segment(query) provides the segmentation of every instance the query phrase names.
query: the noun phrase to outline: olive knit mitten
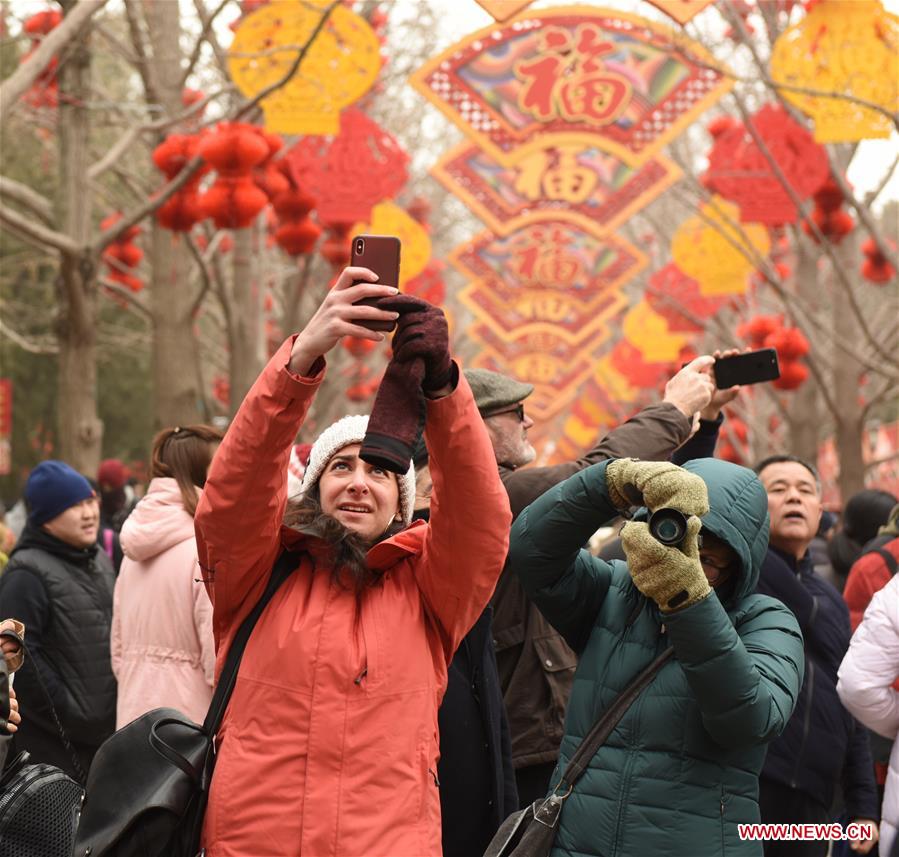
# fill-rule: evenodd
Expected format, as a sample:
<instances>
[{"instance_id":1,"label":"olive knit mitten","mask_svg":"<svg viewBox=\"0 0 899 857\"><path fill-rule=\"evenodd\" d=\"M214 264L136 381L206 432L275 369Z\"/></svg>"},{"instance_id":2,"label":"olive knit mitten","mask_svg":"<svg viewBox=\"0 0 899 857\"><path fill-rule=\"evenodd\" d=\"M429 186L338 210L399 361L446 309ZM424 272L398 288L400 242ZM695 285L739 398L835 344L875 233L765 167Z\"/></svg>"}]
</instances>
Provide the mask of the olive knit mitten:
<instances>
[{"instance_id":1,"label":"olive knit mitten","mask_svg":"<svg viewBox=\"0 0 899 857\"><path fill-rule=\"evenodd\" d=\"M610 499L617 508L626 509L630 506L646 506L653 511L662 508L674 508L688 515L702 516L709 512L707 487L699 476L669 462L644 461L630 458L612 461L608 466L605 473L607 487Z\"/></svg>"},{"instance_id":2,"label":"olive knit mitten","mask_svg":"<svg viewBox=\"0 0 899 857\"><path fill-rule=\"evenodd\" d=\"M710 593L711 589L700 562L698 536L702 524L698 517L691 516L687 523L687 534L681 544L683 549L662 544L653 537L646 522L628 522L621 532L621 539L629 570L635 586L642 593L656 602L663 614L685 608L702 600Z\"/></svg>"}]
</instances>

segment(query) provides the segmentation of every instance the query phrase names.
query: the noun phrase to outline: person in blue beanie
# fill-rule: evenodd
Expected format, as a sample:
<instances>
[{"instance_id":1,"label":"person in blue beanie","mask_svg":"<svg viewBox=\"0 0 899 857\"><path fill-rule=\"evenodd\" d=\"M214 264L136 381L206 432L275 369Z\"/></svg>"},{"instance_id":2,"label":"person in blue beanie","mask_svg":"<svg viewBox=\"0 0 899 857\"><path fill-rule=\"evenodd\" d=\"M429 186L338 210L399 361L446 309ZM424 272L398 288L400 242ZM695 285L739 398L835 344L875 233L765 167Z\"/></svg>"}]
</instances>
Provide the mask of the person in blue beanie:
<instances>
[{"instance_id":1,"label":"person in blue beanie","mask_svg":"<svg viewBox=\"0 0 899 857\"><path fill-rule=\"evenodd\" d=\"M28 750L33 761L54 764L83 782L96 749L115 730L116 684L110 664L110 634L114 571L108 557L98 548L99 502L87 479L63 461L47 460L37 465L29 475L24 494L29 517L0 581L0 615L14 617L26 626L28 655L16 678L16 692L23 721L14 738L14 751Z\"/></svg>"}]
</instances>

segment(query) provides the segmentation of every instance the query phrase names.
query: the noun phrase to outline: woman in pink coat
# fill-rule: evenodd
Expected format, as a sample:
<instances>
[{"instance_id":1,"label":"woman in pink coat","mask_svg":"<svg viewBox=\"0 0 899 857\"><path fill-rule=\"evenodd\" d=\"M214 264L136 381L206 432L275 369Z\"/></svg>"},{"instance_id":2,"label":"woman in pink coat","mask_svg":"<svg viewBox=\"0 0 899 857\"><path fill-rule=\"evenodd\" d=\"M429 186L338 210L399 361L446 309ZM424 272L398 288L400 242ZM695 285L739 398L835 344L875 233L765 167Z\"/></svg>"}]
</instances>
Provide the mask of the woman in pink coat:
<instances>
[{"instance_id":1,"label":"woman in pink coat","mask_svg":"<svg viewBox=\"0 0 899 857\"><path fill-rule=\"evenodd\" d=\"M200 580L193 517L215 451L223 434L211 426L195 425L163 430L153 439L151 479L147 493L122 526L121 541L124 557L114 592L111 644L112 668L118 682L116 729L120 728L155 707L173 707L202 724L212 696L214 660L211 602Z\"/></svg>"},{"instance_id":2,"label":"woman in pink coat","mask_svg":"<svg viewBox=\"0 0 899 857\"><path fill-rule=\"evenodd\" d=\"M299 553L298 567L274 595L250 637L222 726L202 841L207 857L441 857L437 709L446 687L448 665L456 647L487 604L505 560L511 516L490 441L467 383L450 359L444 313L425 302L396 295L396 289L374 283L376 276L365 268L347 268L303 331L283 344L248 393L216 457L196 517L199 553L213 603L218 670L237 628L260 597L277 558L286 547ZM284 526L288 457L326 370L324 356L346 335L377 341L384 337L360 325L363 320L395 322L400 310L393 361L423 358L425 431L434 485L430 523L410 523L414 498L414 472L399 476L363 461L358 455L368 420L361 416L344 418L325 430L312 447L300 504L287 512L291 527ZM388 298L378 308L354 304L365 298Z\"/></svg>"}]
</instances>

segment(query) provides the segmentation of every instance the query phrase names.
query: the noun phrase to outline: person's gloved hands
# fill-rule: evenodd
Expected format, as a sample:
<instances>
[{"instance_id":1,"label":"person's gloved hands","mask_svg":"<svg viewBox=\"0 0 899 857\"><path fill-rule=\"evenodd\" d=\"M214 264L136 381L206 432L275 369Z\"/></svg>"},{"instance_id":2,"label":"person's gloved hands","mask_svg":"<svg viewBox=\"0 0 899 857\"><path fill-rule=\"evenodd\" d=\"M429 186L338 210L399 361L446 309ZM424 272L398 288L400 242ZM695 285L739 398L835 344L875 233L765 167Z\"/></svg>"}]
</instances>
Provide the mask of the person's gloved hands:
<instances>
[{"instance_id":1,"label":"person's gloved hands","mask_svg":"<svg viewBox=\"0 0 899 857\"><path fill-rule=\"evenodd\" d=\"M399 362L405 362L417 357L423 360L425 367L425 375L421 388L427 392L437 390L447 385L452 377L452 365L449 350L449 336L447 322L443 310L422 299L409 295L399 295L378 300L378 309L399 313L392 345L394 359Z\"/></svg>"},{"instance_id":2,"label":"person's gloved hands","mask_svg":"<svg viewBox=\"0 0 899 857\"><path fill-rule=\"evenodd\" d=\"M630 506L646 506L653 511L662 508L674 508L688 515L702 516L709 512L707 487L700 477L669 462L654 462L635 459L617 459L608 465L605 474L610 501L619 509L626 509Z\"/></svg>"},{"instance_id":3,"label":"person's gloved hands","mask_svg":"<svg viewBox=\"0 0 899 857\"><path fill-rule=\"evenodd\" d=\"M641 522L628 522L620 533L623 550L627 558L628 569L635 585L642 593L656 602L662 612L670 612L687 607L705 598L712 591L699 560L698 535L702 524L698 517L691 516L687 523L687 532L681 547L667 546L656 540L649 531L648 524Z\"/></svg>"}]
</instances>

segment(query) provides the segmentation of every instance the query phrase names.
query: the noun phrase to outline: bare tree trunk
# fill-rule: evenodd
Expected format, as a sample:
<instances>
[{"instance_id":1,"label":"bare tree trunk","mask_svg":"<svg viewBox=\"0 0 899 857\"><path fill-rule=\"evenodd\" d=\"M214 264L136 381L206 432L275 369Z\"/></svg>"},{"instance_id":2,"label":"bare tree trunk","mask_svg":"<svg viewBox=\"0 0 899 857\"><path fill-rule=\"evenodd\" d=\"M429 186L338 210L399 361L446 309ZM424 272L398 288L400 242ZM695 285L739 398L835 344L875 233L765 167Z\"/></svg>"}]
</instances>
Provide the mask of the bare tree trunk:
<instances>
[{"instance_id":1,"label":"bare tree trunk","mask_svg":"<svg viewBox=\"0 0 899 857\"><path fill-rule=\"evenodd\" d=\"M838 407L835 428L835 448L840 467L838 483L842 502L864 487L864 464L862 454L863 422L862 406L859 400L862 366L846 353L834 356L834 398ZM860 342L859 325L849 308L849 300L845 289L836 281L833 285L833 307L834 333L837 338L847 342ZM853 265L859 257L859 243L858 230L854 230L836 249L838 257L844 269L854 281L857 277Z\"/></svg>"},{"instance_id":2,"label":"bare tree trunk","mask_svg":"<svg viewBox=\"0 0 899 857\"><path fill-rule=\"evenodd\" d=\"M262 313L263 295L254 258L257 230L255 225L248 228L234 232L231 299L232 303L232 323L229 331L230 379L230 407L233 415L264 366L266 353L263 335Z\"/></svg>"},{"instance_id":3,"label":"bare tree trunk","mask_svg":"<svg viewBox=\"0 0 899 857\"><path fill-rule=\"evenodd\" d=\"M78 253L61 253L58 283L60 313L57 328L59 340L59 380L58 411L59 455L77 469L91 476L95 475L100 461L103 432L103 425L97 414L96 323L97 308L96 262L86 249ZM88 179L90 118L87 106L90 100L90 63L89 35L85 32L73 46L72 52L60 69L59 84L58 130L60 173L57 199L58 219L62 231L84 249L89 245L91 227L91 191Z\"/></svg>"},{"instance_id":4,"label":"bare tree trunk","mask_svg":"<svg viewBox=\"0 0 899 857\"><path fill-rule=\"evenodd\" d=\"M816 462L819 440L820 416L820 395L814 378L811 378L795 392L791 398L789 410L790 416L789 420L791 452L809 462ZM820 291L818 283L817 257L806 239L798 237L795 243L797 253L796 260L796 278L798 295L807 306L814 306L820 302Z\"/></svg>"},{"instance_id":5,"label":"bare tree trunk","mask_svg":"<svg viewBox=\"0 0 899 857\"><path fill-rule=\"evenodd\" d=\"M152 223L151 257L150 262L152 273L151 308L153 319L152 363L153 367L154 414L156 428L199 422L203 419L202 396L196 373L188 368L196 366L198 345L192 313L194 296L190 285L193 262L184 236L161 228L154 219ZM178 2L149 2L142 5L146 18L152 51L149 68L153 92L161 101L167 115L175 115L182 109L181 86L182 64L180 11Z\"/></svg>"}]
</instances>

